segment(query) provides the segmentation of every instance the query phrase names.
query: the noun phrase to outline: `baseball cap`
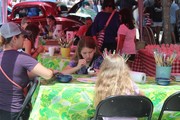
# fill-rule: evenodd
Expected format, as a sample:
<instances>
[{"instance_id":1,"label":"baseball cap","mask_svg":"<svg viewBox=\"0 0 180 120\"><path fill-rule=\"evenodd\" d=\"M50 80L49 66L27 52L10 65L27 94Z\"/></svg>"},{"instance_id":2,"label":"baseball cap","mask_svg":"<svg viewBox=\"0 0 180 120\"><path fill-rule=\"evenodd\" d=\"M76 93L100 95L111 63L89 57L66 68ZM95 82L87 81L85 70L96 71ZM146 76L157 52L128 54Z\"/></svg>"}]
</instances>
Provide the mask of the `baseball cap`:
<instances>
[{"instance_id":1,"label":"baseball cap","mask_svg":"<svg viewBox=\"0 0 180 120\"><path fill-rule=\"evenodd\" d=\"M1 28L0 29L0 34L6 39L12 37L16 35L23 34L24 35L28 35L28 32L27 32L21 28L18 24L11 22L6 23L2 24Z\"/></svg>"}]
</instances>

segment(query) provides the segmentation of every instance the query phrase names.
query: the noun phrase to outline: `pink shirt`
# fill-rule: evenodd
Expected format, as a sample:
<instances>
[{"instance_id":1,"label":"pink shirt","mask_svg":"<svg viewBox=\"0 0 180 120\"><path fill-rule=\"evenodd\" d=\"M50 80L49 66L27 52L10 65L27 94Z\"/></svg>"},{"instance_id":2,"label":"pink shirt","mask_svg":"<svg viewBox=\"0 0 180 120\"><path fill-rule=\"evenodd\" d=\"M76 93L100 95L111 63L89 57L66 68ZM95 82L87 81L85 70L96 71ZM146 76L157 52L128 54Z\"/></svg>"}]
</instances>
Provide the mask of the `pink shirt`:
<instances>
[{"instance_id":1,"label":"pink shirt","mask_svg":"<svg viewBox=\"0 0 180 120\"><path fill-rule=\"evenodd\" d=\"M118 34L117 32L119 38L121 34L122 35L125 35L125 38L122 50L122 53L131 54L136 54L135 42L134 41L136 33L136 29L135 28L131 30L132 29L127 29L129 28L125 26L127 25L122 24L122 26L121 24L118 30Z\"/></svg>"}]
</instances>

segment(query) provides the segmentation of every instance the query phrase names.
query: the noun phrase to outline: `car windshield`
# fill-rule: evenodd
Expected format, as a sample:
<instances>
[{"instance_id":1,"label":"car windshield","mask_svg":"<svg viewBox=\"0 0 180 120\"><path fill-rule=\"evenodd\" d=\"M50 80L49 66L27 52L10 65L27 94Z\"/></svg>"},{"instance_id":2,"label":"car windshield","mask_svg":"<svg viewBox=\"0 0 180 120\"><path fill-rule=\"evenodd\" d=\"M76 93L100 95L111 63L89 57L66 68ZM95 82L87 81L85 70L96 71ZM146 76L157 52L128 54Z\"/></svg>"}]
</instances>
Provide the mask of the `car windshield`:
<instances>
[{"instance_id":1,"label":"car windshield","mask_svg":"<svg viewBox=\"0 0 180 120\"><path fill-rule=\"evenodd\" d=\"M69 17L72 16L73 17L74 16L78 16L82 18L91 17L94 21L94 19L97 14L98 13L94 10L93 9L89 2L85 0L83 0L79 1L76 5L75 3L71 9L70 9L68 13L69 13Z\"/></svg>"},{"instance_id":2,"label":"car windshield","mask_svg":"<svg viewBox=\"0 0 180 120\"><path fill-rule=\"evenodd\" d=\"M17 18L28 17L32 17L43 16L43 13L41 9L37 7L34 6L32 7L20 8L15 10L14 18L19 19Z\"/></svg>"}]
</instances>

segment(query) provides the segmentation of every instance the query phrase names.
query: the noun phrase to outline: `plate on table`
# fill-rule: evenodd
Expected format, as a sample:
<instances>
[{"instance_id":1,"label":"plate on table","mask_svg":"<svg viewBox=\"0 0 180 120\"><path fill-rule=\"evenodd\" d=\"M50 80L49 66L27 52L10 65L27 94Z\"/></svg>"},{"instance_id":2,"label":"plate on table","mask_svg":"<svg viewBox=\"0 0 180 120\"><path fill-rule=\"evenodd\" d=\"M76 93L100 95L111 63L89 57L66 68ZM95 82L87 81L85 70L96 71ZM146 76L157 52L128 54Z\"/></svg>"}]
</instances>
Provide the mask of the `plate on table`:
<instances>
[{"instance_id":1,"label":"plate on table","mask_svg":"<svg viewBox=\"0 0 180 120\"><path fill-rule=\"evenodd\" d=\"M95 83L97 79L97 77L91 77L89 78L77 78L77 81L87 83Z\"/></svg>"}]
</instances>

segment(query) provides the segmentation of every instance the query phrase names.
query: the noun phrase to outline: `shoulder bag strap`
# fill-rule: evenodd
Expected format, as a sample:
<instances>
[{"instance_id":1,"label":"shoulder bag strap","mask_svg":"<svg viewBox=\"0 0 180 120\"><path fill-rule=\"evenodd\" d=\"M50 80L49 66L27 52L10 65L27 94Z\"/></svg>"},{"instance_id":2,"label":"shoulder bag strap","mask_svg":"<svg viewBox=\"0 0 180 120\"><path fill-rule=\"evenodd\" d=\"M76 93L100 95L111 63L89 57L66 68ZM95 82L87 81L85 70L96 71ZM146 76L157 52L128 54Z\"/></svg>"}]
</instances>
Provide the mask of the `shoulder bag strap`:
<instances>
[{"instance_id":1,"label":"shoulder bag strap","mask_svg":"<svg viewBox=\"0 0 180 120\"><path fill-rule=\"evenodd\" d=\"M0 65L0 69L4 75L10 82L16 86L21 89L23 89L21 86L16 83L11 79L10 79L4 71Z\"/></svg>"},{"instance_id":2,"label":"shoulder bag strap","mask_svg":"<svg viewBox=\"0 0 180 120\"><path fill-rule=\"evenodd\" d=\"M116 11L115 9L111 14L105 25L105 29L107 27L111 19Z\"/></svg>"}]
</instances>

